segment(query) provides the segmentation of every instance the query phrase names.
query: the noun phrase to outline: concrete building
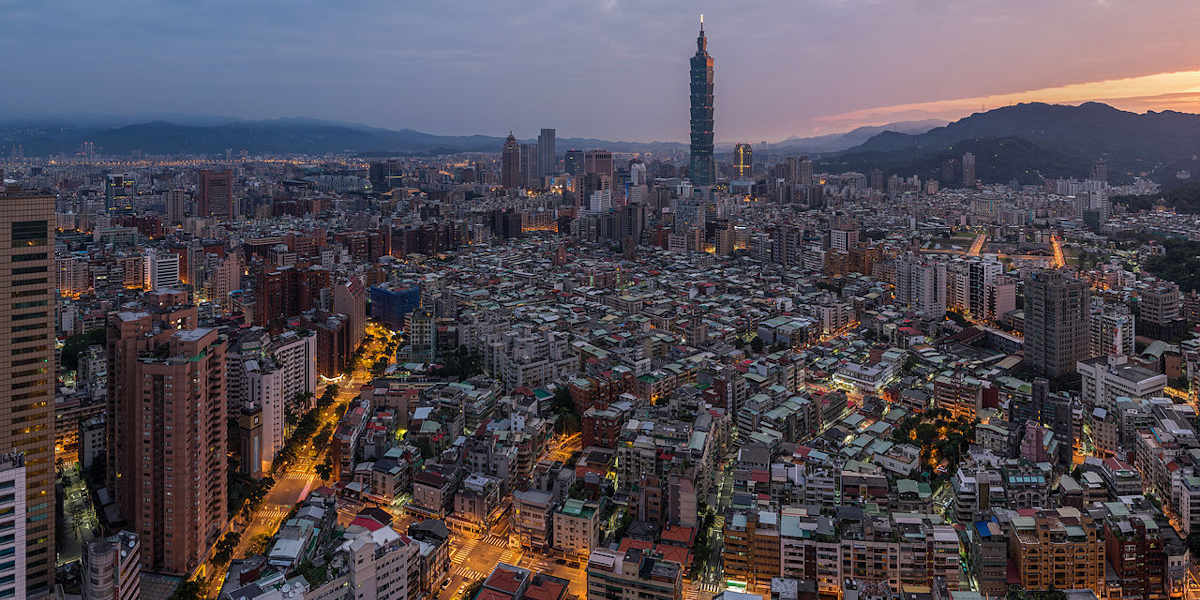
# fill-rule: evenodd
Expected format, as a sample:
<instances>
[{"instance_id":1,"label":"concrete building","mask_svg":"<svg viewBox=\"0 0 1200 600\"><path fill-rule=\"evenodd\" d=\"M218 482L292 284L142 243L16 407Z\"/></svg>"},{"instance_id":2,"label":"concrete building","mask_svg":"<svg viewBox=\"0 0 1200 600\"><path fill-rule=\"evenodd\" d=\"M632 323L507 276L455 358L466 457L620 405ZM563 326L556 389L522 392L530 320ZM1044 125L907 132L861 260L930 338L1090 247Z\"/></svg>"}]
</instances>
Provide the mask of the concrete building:
<instances>
[{"instance_id":1,"label":"concrete building","mask_svg":"<svg viewBox=\"0 0 1200 600\"><path fill-rule=\"evenodd\" d=\"M196 307L170 305L165 298L155 297L159 305L110 314L107 337L109 348L109 481L121 513L142 542L142 567L159 572L185 575L198 566L223 530L227 519L226 491L226 339L214 329L196 327ZM182 292L174 300L183 301Z\"/></svg>"},{"instance_id":2,"label":"concrete building","mask_svg":"<svg viewBox=\"0 0 1200 600\"><path fill-rule=\"evenodd\" d=\"M587 565L587 600L682 600L682 569L677 563L663 560L648 552L632 549L624 553L608 549L597 549L591 553Z\"/></svg>"},{"instance_id":3,"label":"concrete building","mask_svg":"<svg viewBox=\"0 0 1200 600\"><path fill-rule=\"evenodd\" d=\"M85 545L81 559L83 600L138 600L141 593L140 543L137 535L128 531L122 531L110 537L95 540Z\"/></svg>"},{"instance_id":4,"label":"concrete building","mask_svg":"<svg viewBox=\"0 0 1200 600\"><path fill-rule=\"evenodd\" d=\"M1041 510L1034 516L1013 516L1010 528L1010 554L1021 586L1030 591L1089 589L1099 597L1105 597L1105 547L1099 524L1075 508L1065 507L1054 510Z\"/></svg>"},{"instance_id":5,"label":"concrete building","mask_svg":"<svg viewBox=\"0 0 1200 600\"><path fill-rule=\"evenodd\" d=\"M29 566L30 547L28 543L27 472L24 455L18 451L0 456L0 512L12 519L5 525L0 522L0 531L5 531L0 537L0 572L6 575L0 576L0 598L19 598L34 597L27 582L36 571Z\"/></svg>"},{"instance_id":6,"label":"concrete building","mask_svg":"<svg viewBox=\"0 0 1200 600\"><path fill-rule=\"evenodd\" d=\"M1087 350L1088 338L1087 322L1090 310L1089 293L1084 283L1057 270L1044 270L1031 273L1024 278L1025 305L1024 310L1024 361L1034 373L1054 378L1072 373Z\"/></svg>"}]
</instances>

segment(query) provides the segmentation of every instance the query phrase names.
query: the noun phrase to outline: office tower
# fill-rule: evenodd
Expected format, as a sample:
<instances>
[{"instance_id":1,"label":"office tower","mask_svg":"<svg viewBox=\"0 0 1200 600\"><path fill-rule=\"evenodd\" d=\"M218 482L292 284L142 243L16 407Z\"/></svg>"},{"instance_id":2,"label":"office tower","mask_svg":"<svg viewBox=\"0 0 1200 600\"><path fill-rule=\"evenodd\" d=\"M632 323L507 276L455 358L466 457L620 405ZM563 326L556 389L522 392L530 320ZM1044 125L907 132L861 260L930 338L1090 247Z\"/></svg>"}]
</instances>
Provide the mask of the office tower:
<instances>
[{"instance_id":1,"label":"office tower","mask_svg":"<svg viewBox=\"0 0 1200 600\"><path fill-rule=\"evenodd\" d=\"M941 261L933 261L909 254L897 259L895 269L896 284L895 289L896 301L922 317L929 319L943 319L946 309L946 264Z\"/></svg>"},{"instance_id":2,"label":"office tower","mask_svg":"<svg viewBox=\"0 0 1200 600\"><path fill-rule=\"evenodd\" d=\"M56 565L54 540L55 530L54 447L54 382L55 348L53 255L55 226L54 197L0 185L0 268L7 274L0 286L0 330L5 334L8 362L0 364L0 445L0 452L18 451L23 453L26 479L24 501L26 514L25 579L28 597L36 597L51 593Z\"/></svg>"},{"instance_id":3,"label":"office tower","mask_svg":"<svg viewBox=\"0 0 1200 600\"><path fill-rule=\"evenodd\" d=\"M803 185L811 185L813 182L813 161L806 156L802 156L798 162L798 182Z\"/></svg>"},{"instance_id":4,"label":"office tower","mask_svg":"<svg viewBox=\"0 0 1200 600\"><path fill-rule=\"evenodd\" d=\"M734 153L734 170L737 178L742 179L748 178L752 176L753 156L752 148L750 144L743 143L735 144Z\"/></svg>"},{"instance_id":5,"label":"office tower","mask_svg":"<svg viewBox=\"0 0 1200 600\"><path fill-rule=\"evenodd\" d=\"M565 153L564 162L564 169L567 174L572 175L578 175L584 173L584 155L583 151L577 150L569 150Z\"/></svg>"},{"instance_id":6,"label":"office tower","mask_svg":"<svg viewBox=\"0 0 1200 600\"><path fill-rule=\"evenodd\" d=\"M799 171L798 158L794 156L790 156L786 158L784 172L784 179L786 183L793 184L797 182L799 176L798 171Z\"/></svg>"},{"instance_id":7,"label":"office tower","mask_svg":"<svg viewBox=\"0 0 1200 600\"><path fill-rule=\"evenodd\" d=\"M542 128L539 134L537 145L537 174L539 178L544 177L558 174L556 152L556 130L551 128Z\"/></svg>"},{"instance_id":8,"label":"office tower","mask_svg":"<svg viewBox=\"0 0 1200 600\"><path fill-rule=\"evenodd\" d=\"M144 266L143 282L146 290L158 290L180 286L180 276L179 255L171 251L154 248L146 251Z\"/></svg>"},{"instance_id":9,"label":"office tower","mask_svg":"<svg viewBox=\"0 0 1200 600\"><path fill-rule=\"evenodd\" d=\"M1094 163L1091 171L1089 179L1093 181L1104 182L1108 181L1107 163L1102 157Z\"/></svg>"},{"instance_id":10,"label":"office tower","mask_svg":"<svg viewBox=\"0 0 1200 600\"><path fill-rule=\"evenodd\" d=\"M169 224L173 225L182 224L187 215L187 193L183 190L171 190L164 193L164 201L166 209L167 220Z\"/></svg>"},{"instance_id":11,"label":"office tower","mask_svg":"<svg viewBox=\"0 0 1200 600\"><path fill-rule=\"evenodd\" d=\"M614 167L612 153L606 150L589 150L584 155L584 172L587 174L593 174L600 175L607 182L607 186L611 187L613 181Z\"/></svg>"},{"instance_id":12,"label":"office tower","mask_svg":"<svg viewBox=\"0 0 1200 600\"><path fill-rule=\"evenodd\" d=\"M501 186L508 189L514 189L520 187L522 170L521 167L521 153L520 146L511 132L506 139L502 152L501 163Z\"/></svg>"},{"instance_id":13,"label":"office tower","mask_svg":"<svg viewBox=\"0 0 1200 600\"><path fill-rule=\"evenodd\" d=\"M190 573L199 565L225 528L227 511L226 484L227 455L226 339L213 328L197 328L197 307L183 304L186 295L155 294L154 303L109 314L107 333L109 386L108 403L108 480L121 514L141 541L141 566L147 570L178 575Z\"/></svg>"},{"instance_id":14,"label":"office tower","mask_svg":"<svg viewBox=\"0 0 1200 600\"><path fill-rule=\"evenodd\" d=\"M536 144L520 144L520 166L522 187L530 189L537 189L541 187L540 182L540 177L537 171L538 167L537 163L538 159Z\"/></svg>"},{"instance_id":15,"label":"office tower","mask_svg":"<svg viewBox=\"0 0 1200 600\"><path fill-rule=\"evenodd\" d=\"M713 155L714 117L714 70L712 57L707 53L706 46L707 41L703 28L703 20L701 16L700 29L697 39L697 52L690 60L690 149L689 178L695 186L712 186L715 182L715 169Z\"/></svg>"},{"instance_id":16,"label":"office tower","mask_svg":"<svg viewBox=\"0 0 1200 600\"><path fill-rule=\"evenodd\" d=\"M629 186L642 186L647 185L648 181L647 168L645 164L639 160L631 163L629 166Z\"/></svg>"},{"instance_id":17,"label":"office tower","mask_svg":"<svg viewBox=\"0 0 1200 600\"><path fill-rule=\"evenodd\" d=\"M198 216L222 219L231 219L236 216L234 208L233 193L233 172L228 170L220 171L203 170L199 172L197 212Z\"/></svg>"},{"instance_id":18,"label":"office tower","mask_svg":"<svg viewBox=\"0 0 1200 600\"><path fill-rule=\"evenodd\" d=\"M29 547L27 543L27 479L24 454L19 451L0 455L0 488L4 493L0 497L0 510L6 523L0 524L4 533L0 537L0 573L7 574L0 578L0 598L21 598L32 597L33 586L27 586L27 578L34 573L29 571ZM43 584L38 594L46 597L48 591ZM50 560L50 573L53 573L54 561Z\"/></svg>"},{"instance_id":19,"label":"office tower","mask_svg":"<svg viewBox=\"0 0 1200 600\"><path fill-rule=\"evenodd\" d=\"M132 200L135 194L135 178L129 174L108 174L105 181L105 206L108 211L127 210L132 210Z\"/></svg>"},{"instance_id":20,"label":"office tower","mask_svg":"<svg viewBox=\"0 0 1200 600\"><path fill-rule=\"evenodd\" d=\"M140 543L137 535L129 531L121 531L114 535L89 542L84 546L81 558L83 600L137 600L140 596Z\"/></svg>"},{"instance_id":21,"label":"office tower","mask_svg":"<svg viewBox=\"0 0 1200 600\"><path fill-rule=\"evenodd\" d=\"M884 181L883 172L878 168L870 170L870 188L879 191L884 191Z\"/></svg>"},{"instance_id":22,"label":"office tower","mask_svg":"<svg viewBox=\"0 0 1200 600\"><path fill-rule=\"evenodd\" d=\"M1078 361L1084 358L1088 342L1087 320L1090 309L1090 301L1087 287L1080 281L1066 275L1061 270L1042 270L1028 274L1024 280L1025 305L1024 342L1024 362L1034 373L1051 378L1057 378L1074 372Z\"/></svg>"},{"instance_id":23,"label":"office tower","mask_svg":"<svg viewBox=\"0 0 1200 600\"><path fill-rule=\"evenodd\" d=\"M962 179L963 187L974 187L976 184L976 166L975 157L972 153L968 152L962 156Z\"/></svg>"}]
</instances>

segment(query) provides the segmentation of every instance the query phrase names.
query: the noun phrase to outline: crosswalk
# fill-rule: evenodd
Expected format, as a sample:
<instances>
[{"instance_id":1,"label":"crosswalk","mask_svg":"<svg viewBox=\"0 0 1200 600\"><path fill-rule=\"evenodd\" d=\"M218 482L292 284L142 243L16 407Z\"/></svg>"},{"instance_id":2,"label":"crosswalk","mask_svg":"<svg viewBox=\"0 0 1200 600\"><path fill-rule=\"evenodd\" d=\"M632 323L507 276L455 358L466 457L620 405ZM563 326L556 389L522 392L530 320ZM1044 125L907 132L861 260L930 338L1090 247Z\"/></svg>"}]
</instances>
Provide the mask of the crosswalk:
<instances>
[{"instance_id":1,"label":"crosswalk","mask_svg":"<svg viewBox=\"0 0 1200 600\"><path fill-rule=\"evenodd\" d=\"M456 565L461 565L471 554L474 549L478 544L480 540L468 539L462 541L451 554L451 562Z\"/></svg>"},{"instance_id":2,"label":"crosswalk","mask_svg":"<svg viewBox=\"0 0 1200 600\"><path fill-rule=\"evenodd\" d=\"M454 575L459 576L468 581L474 581L486 578L488 574L480 572L465 566L460 566L455 568L450 572Z\"/></svg>"},{"instance_id":3,"label":"crosswalk","mask_svg":"<svg viewBox=\"0 0 1200 600\"><path fill-rule=\"evenodd\" d=\"M701 591L712 593L722 591L723 587L718 583L706 582L702 582L697 587Z\"/></svg>"},{"instance_id":4,"label":"crosswalk","mask_svg":"<svg viewBox=\"0 0 1200 600\"><path fill-rule=\"evenodd\" d=\"M482 539L487 544L497 547L505 548L509 545L509 541L507 537L496 535L489 535Z\"/></svg>"}]
</instances>

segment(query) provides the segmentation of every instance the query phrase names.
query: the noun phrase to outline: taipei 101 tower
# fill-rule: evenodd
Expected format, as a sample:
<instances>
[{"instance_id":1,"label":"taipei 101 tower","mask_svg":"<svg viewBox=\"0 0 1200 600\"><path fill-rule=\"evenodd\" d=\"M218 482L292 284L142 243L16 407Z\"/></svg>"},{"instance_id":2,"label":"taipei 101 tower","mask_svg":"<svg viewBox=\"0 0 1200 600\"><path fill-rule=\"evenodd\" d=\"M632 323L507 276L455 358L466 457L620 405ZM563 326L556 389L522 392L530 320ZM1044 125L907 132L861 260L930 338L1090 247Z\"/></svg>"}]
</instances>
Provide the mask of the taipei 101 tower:
<instances>
[{"instance_id":1,"label":"taipei 101 tower","mask_svg":"<svg viewBox=\"0 0 1200 600\"><path fill-rule=\"evenodd\" d=\"M701 15L696 54L691 58L690 69L690 154L689 177L694 186L712 186L715 182L715 165L713 155L714 141L714 81L713 60L706 50L707 42L703 27L703 15Z\"/></svg>"}]
</instances>

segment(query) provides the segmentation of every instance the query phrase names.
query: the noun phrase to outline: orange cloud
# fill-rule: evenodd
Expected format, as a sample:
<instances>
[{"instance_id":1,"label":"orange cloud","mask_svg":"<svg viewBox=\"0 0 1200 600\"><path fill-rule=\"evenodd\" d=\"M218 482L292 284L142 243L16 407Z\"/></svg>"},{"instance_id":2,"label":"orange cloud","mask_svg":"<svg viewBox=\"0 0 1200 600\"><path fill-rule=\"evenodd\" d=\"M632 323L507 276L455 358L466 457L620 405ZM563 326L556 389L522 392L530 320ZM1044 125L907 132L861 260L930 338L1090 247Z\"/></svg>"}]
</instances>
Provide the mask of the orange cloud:
<instances>
[{"instance_id":1,"label":"orange cloud","mask_svg":"<svg viewBox=\"0 0 1200 600\"><path fill-rule=\"evenodd\" d=\"M1089 101L1104 102L1121 109L1139 112L1150 110L1175 110L1183 112L1200 112L1200 71L1183 71L1120 79L1081 83L1012 93L878 107L814 118L819 128L833 131L866 125L876 125L903 120L930 118L956 119L979 110L985 110L1023 102L1041 102L1061 104L1076 104Z\"/></svg>"}]
</instances>

